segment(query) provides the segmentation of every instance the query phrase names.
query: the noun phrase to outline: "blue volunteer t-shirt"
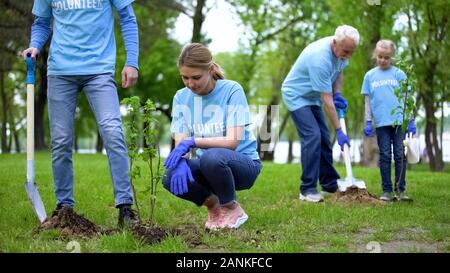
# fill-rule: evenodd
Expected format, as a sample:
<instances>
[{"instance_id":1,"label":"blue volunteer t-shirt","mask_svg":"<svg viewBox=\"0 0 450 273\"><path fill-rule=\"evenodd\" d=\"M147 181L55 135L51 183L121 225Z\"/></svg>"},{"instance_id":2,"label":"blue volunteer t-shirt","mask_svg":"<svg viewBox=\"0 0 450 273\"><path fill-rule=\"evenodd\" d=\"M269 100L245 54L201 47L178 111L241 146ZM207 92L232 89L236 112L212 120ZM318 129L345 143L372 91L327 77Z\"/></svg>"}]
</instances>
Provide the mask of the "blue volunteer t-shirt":
<instances>
[{"instance_id":1,"label":"blue volunteer t-shirt","mask_svg":"<svg viewBox=\"0 0 450 273\"><path fill-rule=\"evenodd\" d=\"M294 111L304 106L313 105L322 106L320 93L332 93L332 84L348 64L348 60L342 60L336 57L332 51L332 43L333 37L329 36L321 39L308 45L302 52L288 74L282 85L282 94L284 101L287 106L289 111Z\"/></svg>"},{"instance_id":2,"label":"blue volunteer t-shirt","mask_svg":"<svg viewBox=\"0 0 450 273\"><path fill-rule=\"evenodd\" d=\"M244 132L236 151L249 156L252 160L258 160L259 156L256 150L256 140L249 128L251 121L250 113L246 97L242 88L237 82L229 80L218 80L214 88L209 94L202 96L196 94L186 87L178 91L174 97L173 102L171 133L181 133L200 138L217 137L224 137L228 128L240 126L244 126ZM203 150L198 148L196 156L201 157Z\"/></svg>"},{"instance_id":3,"label":"blue volunteer t-shirt","mask_svg":"<svg viewBox=\"0 0 450 273\"><path fill-rule=\"evenodd\" d=\"M407 78L405 73L401 70L394 66L392 66L386 70L383 70L378 67L376 67L367 72L364 78L361 93L365 96L369 96L370 100L371 108L376 127L389 126L393 125L397 119L397 124L401 124L403 116L399 110L395 115L391 115L392 110L402 104L400 103L394 92L397 86L401 86L400 81Z\"/></svg>"},{"instance_id":4,"label":"blue volunteer t-shirt","mask_svg":"<svg viewBox=\"0 0 450 273\"><path fill-rule=\"evenodd\" d=\"M42 17L53 17L53 35L51 43L48 61L48 75L90 75L110 72L114 74L116 54L116 47L114 35L114 20L112 6L119 10L132 3L135 0L34 0L33 14Z\"/></svg>"}]
</instances>

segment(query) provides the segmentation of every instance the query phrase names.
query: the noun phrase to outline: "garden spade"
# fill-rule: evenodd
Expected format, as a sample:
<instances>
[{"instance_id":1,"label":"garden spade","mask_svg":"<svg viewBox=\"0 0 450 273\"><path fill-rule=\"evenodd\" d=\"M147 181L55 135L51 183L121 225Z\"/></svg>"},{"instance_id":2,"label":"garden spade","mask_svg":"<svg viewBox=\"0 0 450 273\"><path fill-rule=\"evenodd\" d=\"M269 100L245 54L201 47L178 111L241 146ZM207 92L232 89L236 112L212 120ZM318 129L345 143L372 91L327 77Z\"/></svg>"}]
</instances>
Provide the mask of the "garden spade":
<instances>
[{"instance_id":1,"label":"garden spade","mask_svg":"<svg viewBox=\"0 0 450 273\"><path fill-rule=\"evenodd\" d=\"M343 154L346 170L346 178L344 179L338 179L337 181L339 189L341 192L345 192L349 187L355 186L358 188L362 189L366 189L365 182L361 180L355 179L353 176L352 170L349 150L349 146L346 144L344 144ZM346 129L345 119L344 118L345 114L343 110L341 109L337 109L339 118L340 120L341 127L344 134L347 134Z\"/></svg>"},{"instance_id":2,"label":"garden spade","mask_svg":"<svg viewBox=\"0 0 450 273\"><path fill-rule=\"evenodd\" d=\"M28 197L32 204L35 212L41 224L47 217L44 205L38 191L37 185L35 181L34 162L34 98L35 70L35 66L33 62L31 57L31 53L27 53L26 63L27 67L27 179L25 183L25 188L27 192Z\"/></svg>"}]
</instances>

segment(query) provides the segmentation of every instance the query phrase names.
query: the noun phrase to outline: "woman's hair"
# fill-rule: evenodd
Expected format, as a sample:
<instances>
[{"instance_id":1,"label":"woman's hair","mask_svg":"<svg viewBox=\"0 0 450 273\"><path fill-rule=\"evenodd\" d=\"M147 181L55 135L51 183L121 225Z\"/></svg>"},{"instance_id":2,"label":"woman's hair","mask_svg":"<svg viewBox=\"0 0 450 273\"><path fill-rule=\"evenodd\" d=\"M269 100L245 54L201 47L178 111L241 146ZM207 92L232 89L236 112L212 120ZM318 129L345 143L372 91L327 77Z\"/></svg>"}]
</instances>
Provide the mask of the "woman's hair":
<instances>
[{"instance_id":1,"label":"woman's hair","mask_svg":"<svg viewBox=\"0 0 450 273\"><path fill-rule=\"evenodd\" d=\"M396 50L395 44L390 40L383 39L378 41L373 52L372 58L375 60L379 51L390 52L392 58L395 54Z\"/></svg>"},{"instance_id":2,"label":"woman's hair","mask_svg":"<svg viewBox=\"0 0 450 273\"><path fill-rule=\"evenodd\" d=\"M212 69L212 74L214 79L216 80L220 79L224 79L224 73L221 67L213 61L212 55L208 48L203 45L199 43L192 43L186 45L183 49L178 59L178 67L180 68L184 66L188 67L197 68L202 68L206 70Z\"/></svg>"},{"instance_id":3,"label":"woman's hair","mask_svg":"<svg viewBox=\"0 0 450 273\"><path fill-rule=\"evenodd\" d=\"M342 42L345 38L349 38L354 41L354 42L357 46L359 44L360 36L360 35L357 29L351 26L347 25L340 25L342 26L338 26L335 31L334 37L337 43L338 43Z\"/></svg>"}]
</instances>

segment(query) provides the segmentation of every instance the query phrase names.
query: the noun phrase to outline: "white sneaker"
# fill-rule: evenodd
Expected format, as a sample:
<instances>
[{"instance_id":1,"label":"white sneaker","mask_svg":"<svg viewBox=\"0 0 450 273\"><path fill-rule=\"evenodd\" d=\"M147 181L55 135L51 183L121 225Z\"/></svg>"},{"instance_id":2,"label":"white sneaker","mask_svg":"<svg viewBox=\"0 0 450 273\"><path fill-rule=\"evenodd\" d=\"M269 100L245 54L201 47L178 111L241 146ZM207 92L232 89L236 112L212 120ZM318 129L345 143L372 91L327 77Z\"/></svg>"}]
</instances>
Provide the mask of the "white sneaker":
<instances>
[{"instance_id":1,"label":"white sneaker","mask_svg":"<svg viewBox=\"0 0 450 273\"><path fill-rule=\"evenodd\" d=\"M299 199L303 201L314 202L321 202L323 201L323 197L322 195L318 193L314 193L306 194L306 196L300 193Z\"/></svg>"},{"instance_id":2,"label":"white sneaker","mask_svg":"<svg viewBox=\"0 0 450 273\"><path fill-rule=\"evenodd\" d=\"M335 194L335 192L333 193L334 192L322 191L321 192L320 194L325 198L331 196Z\"/></svg>"}]
</instances>

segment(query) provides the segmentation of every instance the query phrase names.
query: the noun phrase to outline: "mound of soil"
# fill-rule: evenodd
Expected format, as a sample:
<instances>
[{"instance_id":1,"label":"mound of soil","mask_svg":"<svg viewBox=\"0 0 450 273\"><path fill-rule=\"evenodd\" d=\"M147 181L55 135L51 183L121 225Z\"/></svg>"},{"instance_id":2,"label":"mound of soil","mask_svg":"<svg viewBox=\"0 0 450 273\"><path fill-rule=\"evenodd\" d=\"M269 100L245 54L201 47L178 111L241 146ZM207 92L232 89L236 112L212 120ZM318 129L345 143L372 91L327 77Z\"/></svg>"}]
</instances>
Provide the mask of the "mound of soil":
<instances>
[{"instance_id":1,"label":"mound of soil","mask_svg":"<svg viewBox=\"0 0 450 273\"><path fill-rule=\"evenodd\" d=\"M60 229L63 235L68 236L92 237L100 234L100 228L90 221L81 215L75 213L73 209L69 207L65 207L54 211L51 217L46 219L38 228L39 231L46 230L56 229Z\"/></svg>"},{"instance_id":2,"label":"mound of soil","mask_svg":"<svg viewBox=\"0 0 450 273\"><path fill-rule=\"evenodd\" d=\"M191 226L187 226L183 228L171 229L163 229L157 226L150 222L142 224L137 224L132 227L131 230L136 237L139 238L148 244L153 244L158 243L164 239L169 236L180 236L184 238L189 245L194 246L201 244L201 237L200 233L196 227Z\"/></svg>"},{"instance_id":3,"label":"mound of soil","mask_svg":"<svg viewBox=\"0 0 450 273\"><path fill-rule=\"evenodd\" d=\"M137 224L132 227L131 230L135 236L139 238L148 244L153 244L158 243L168 236L169 234L168 232L150 223L146 223L148 224Z\"/></svg>"},{"instance_id":4,"label":"mound of soil","mask_svg":"<svg viewBox=\"0 0 450 273\"><path fill-rule=\"evenodd\" d=\"M107 235L111 235L121 231L119 228L109 229L102 229L81 215L77 214L71 207L65 207L54 211L51 217L47 218L37 229L37 232L48 230L57 229L61 230L62 235L68 237L76 237L91 238L102 234ZM148 244L155 244L160 242L168 236L181 236L191 245L195 246L201 244L201 236L199 231L194 227L187 227L180 229L163 229L150 222L148 223L139 223L129 228L133 235Z\"/></svg>"},{"instance_id":5,"label":"mound of soil","mask_svg":"<svg viewBox=\"0 0 450 273\"><path fill-rule=\"evenodd\" d=\"M333 195L333 200L337 202L350 203L355 204L353 203L374 204L384 204L384 202L380 200L374 195L370 193L365 189L361 189L355 186L354 186L347 188L346 192L341 192L339 191L334 194Z\"/></svg>"}]
</instances>

